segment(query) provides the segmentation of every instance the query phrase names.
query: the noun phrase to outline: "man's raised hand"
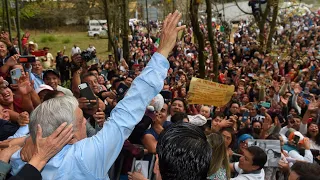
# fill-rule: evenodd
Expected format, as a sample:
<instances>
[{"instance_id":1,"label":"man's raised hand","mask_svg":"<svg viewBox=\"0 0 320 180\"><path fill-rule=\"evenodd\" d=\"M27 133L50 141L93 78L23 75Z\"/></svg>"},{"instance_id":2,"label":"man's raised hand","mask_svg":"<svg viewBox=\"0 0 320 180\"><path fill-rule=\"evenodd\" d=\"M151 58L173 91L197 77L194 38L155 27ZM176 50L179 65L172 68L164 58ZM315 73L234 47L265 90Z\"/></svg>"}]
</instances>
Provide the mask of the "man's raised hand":
<instances>
[{"instance_id":1,"label":"man's raised hand","mask_svg":"<svg viewBox=\"0 0 320 180\"><path fill-rule=\"evenodd\" d=\"M175 45L178 34L178 32L186 28L185 24L184 26L177 27L177 25L182 15L177 11L176 11L172 14L170 13L166 18L163 23L163 26L160 38L160 44L158 49L157 52L161 54L165 57L167 58L170 52L171 52Z\"/></svg>"}]
</instances>

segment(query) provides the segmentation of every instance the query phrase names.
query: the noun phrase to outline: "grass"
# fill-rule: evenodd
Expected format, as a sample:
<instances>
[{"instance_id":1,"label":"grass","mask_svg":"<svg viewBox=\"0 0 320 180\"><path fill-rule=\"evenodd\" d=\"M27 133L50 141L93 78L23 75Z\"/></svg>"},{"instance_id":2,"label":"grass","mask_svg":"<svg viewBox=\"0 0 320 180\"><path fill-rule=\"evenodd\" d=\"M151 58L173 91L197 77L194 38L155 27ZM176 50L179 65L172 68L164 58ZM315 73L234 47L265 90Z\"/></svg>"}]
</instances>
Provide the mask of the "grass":
<instances>
[{"instance_id":1,"label":"grass","mask_svg":"<svg viewBox=\"0 0 320 180\"><path fill-rule=\"evenodd\" d=\"M108 39L95 39L87 36L87 32L78 32L65 30L57 31L53 32L55 33L50 34L39 31L30 30L30 36L29 41L33 41L38 44L38 49L42 49L44 47L48 47L50 48L49 52L51 52L54 57L55 57L58 51L63 51L65 45L66 48L65 53L65 55L71 56L71 49L73 46L75 44L81 48L81 50L85 50L88 48L89 44L91 44L96 47L97 53L97 55L100 60L104 60L108 58L109 52L107 52L108 43Z\"/></svg>"}]
</instances>

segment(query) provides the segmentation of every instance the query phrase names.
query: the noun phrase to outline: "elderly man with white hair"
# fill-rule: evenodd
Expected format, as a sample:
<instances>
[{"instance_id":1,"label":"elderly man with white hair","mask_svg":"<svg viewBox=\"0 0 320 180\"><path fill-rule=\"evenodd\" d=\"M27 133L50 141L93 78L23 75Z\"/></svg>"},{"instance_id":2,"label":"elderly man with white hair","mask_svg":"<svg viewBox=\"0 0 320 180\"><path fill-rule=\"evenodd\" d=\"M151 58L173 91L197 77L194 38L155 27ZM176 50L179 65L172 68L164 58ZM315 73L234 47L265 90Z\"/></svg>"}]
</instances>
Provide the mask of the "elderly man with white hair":
<instances>
[{"instance_id":1,"label":"elderly man with white hair","mask_svg":"<svg viewBox=\"0 0 320 180\"><path fill-rule=\"evenodd\" d=\"M111 113L110 119L106 121L101 131L99 131L94 137L86 138L86 121L76 99L70 96L57 97L44 102L35 109L31 115L30 132L33 142L35 142L37 125L39 124L43 127L43 136L47 137L51 134L64 122L74 125L74 137L71 144L64 146L62 150L49 161L41 172L43 179L109 179L108 175L108 171L118 156L122 148L124 142L131 133L135 126L142 118L149 103L161 90L169 68L169 64L166 58L175 45L178 32L186 27L176 27L181 15L177 10L174 14L169 14L164 23L161 38L160 46L143 72L133 81L132 85L124 99L120 101ZM12 173L15 174L22 168L25 163L21 159L21 149L11 157Z\"/></svg>"}]
</instances>

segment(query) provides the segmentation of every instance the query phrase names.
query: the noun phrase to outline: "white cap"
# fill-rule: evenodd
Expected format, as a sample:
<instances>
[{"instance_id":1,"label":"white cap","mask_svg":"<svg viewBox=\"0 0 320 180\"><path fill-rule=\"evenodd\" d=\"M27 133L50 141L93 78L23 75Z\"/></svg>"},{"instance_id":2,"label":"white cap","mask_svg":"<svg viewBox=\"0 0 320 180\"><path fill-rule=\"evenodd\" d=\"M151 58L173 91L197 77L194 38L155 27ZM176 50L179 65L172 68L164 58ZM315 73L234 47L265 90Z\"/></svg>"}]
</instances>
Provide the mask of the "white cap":
<instances>
[{"instance_id":1,"label":"white cap","mask_svg":"<svg viewBox=\"0 0 320 180\"><path fill-rule=\"evenodd\" d=\"M49 90L53 91L54 89L50 86L43 84L42 84L35 90L37 94L42 91L45 90Z\"/></svg>"},{"instance_id":2,"label":"white cap","mask_svg":"<svg viewBox=\"0 0 320 180\"><path fill-rule=\"evenodd\" d=\"M188 115L189 123L190 123L197 126L202 126L206 124L207 123L207 119L203 116L200 114L198 114L194 116Z\"/></svg>"}]
</instances>

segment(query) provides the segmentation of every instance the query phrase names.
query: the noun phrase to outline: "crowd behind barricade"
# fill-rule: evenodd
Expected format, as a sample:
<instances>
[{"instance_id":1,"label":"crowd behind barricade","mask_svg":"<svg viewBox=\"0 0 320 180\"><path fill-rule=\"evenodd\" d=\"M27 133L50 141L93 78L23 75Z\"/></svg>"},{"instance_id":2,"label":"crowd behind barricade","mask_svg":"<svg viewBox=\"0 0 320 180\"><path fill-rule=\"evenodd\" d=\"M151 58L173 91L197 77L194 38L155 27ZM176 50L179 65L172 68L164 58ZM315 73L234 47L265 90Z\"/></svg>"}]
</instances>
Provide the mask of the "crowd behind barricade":
<instances>
[{"instance_id":1,"label":"crowd behind barricade","mask_svg":"<svg viewBox=\"0 0 320 180\"><path fill-rule=\"evenodd\" d=\"M70 54L61 50L54 59L47 46L40 50L35 42L29 41L29 32L24 35L22 41L22 55L18 54L17 39L11 41L5 32L1 33L0 50L0 124L0 148L0 179L6 179L6 174L12 178L28 179L32 173L38 173L36 178L51 179L108 179L126 178L142 180L154 178L171 179L269 179L319 179L320 145L319 127L320 123L320 16L315 13L291 17L281 22L273 39L274 49L271 53L260 53L257 38L259 32L251 27L250 21L241 21L233 37L233 43L226 40L223 28L216 26L217 49L219 54L219 74L214 73L213 57L205 24L200 25L206 39L205 80L213 81L217 75L219 84L235 85L235 91L230 102L221 108L204 104L188 105L188 94L191 78L199 76L198 48L191 28L176 27L179 17L175 12L162 23L162 32L149 34L141 30L140 24L132 24L132 33L129 37L130 45L130 59L123 59L122 49L120 46L116 55L120 61L116 63L113 55L109 55L108 60L98 60L95 47L91 44L86 50L82 50L75 44ZM27 55L36 55L34 62L21 63L19 58ZM149 163L147 177L140 164L136 165L136 160L143 160ZM183 31L181 37L176 38L179 30Z\"/></svg>"}]
</instances>

